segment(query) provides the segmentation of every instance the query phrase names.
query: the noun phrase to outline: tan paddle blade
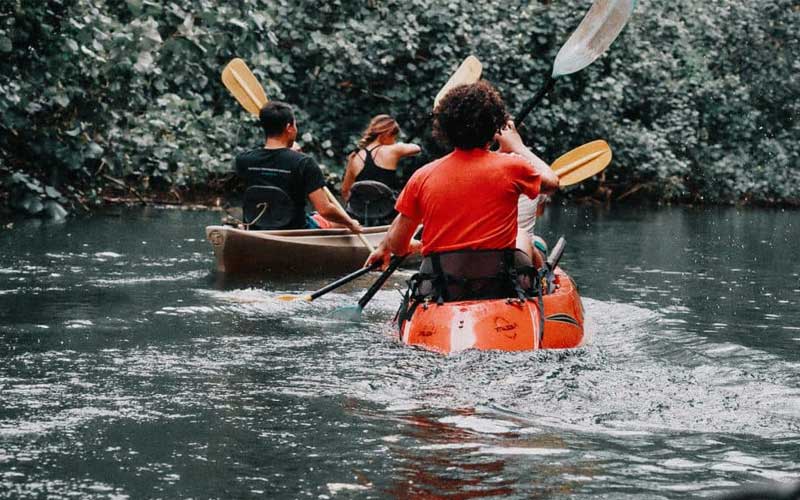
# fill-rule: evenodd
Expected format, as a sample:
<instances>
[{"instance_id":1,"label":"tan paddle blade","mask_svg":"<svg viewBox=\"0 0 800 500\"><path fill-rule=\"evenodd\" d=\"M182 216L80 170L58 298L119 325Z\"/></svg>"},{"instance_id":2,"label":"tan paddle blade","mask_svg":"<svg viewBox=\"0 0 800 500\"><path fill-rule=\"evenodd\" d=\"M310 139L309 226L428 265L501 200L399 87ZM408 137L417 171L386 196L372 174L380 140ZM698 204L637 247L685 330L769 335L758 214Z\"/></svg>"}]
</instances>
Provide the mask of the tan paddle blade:
<instances>
[{"instance_id":1,"label":"tan paddle blade","mask_svg":"<svg viewBox=\"0 0 800 500\"><path fill-rule=\"evenodd\" d=\"M573 73L582 69L590 64L595 60L607 49L620 33L629 19L636 4L636 0L595 0L590 9L575 31L559 51L554 62L552 78Z\"/></svg>"},{"instance_id":2,"label":"tan paddle blade","mask_svg":"<svg viewBox=\"0 0 800 500\"><path fill-rule=\"evenodd\" d=\"M442 88L436 96L434 102L434 110L441 99L453 88L459 85L475 83L480 79L482 72L482 65L478 59L474 56L470 55L463 62Z\"/></svg>"},{"instance_id":3,"label":"tan paddle blade","mask_svg":"<svg viewBox=\"0 0 800 500\"><path fill-rule=\"evenodd\" d=\"M608 144L603 140L596 140L574 149L555 160L551 166L552 169L559 178L561 187L569 186L580 182L599 173L605 169L612 159L612 153Z\"/></svg>"},{"instance_id":4,"label":"tan paddle blade","mask_svg":"<svg viewBox=\"0 0 800 500\"><path fill-rule=\"evenodd\" d=\"M250 113L257 118L261 109L268 101L266 95L262 86L243 60L239 58L235 58L225 67L222 73L222 82L241 105Z\"/></svg>"},{"instance_id":5,"label":"tan paddle blade","mask_svg":"<svg viewBox=\"0 0 800 500\"><path fill-rule=\"evenodd\" d=\"M287 294L285 295L280 295L276 297L277 300L286 301L303 300L309 302L313 300L310 294L302 295L295 295Z\"/></svg>"}]
</instances>

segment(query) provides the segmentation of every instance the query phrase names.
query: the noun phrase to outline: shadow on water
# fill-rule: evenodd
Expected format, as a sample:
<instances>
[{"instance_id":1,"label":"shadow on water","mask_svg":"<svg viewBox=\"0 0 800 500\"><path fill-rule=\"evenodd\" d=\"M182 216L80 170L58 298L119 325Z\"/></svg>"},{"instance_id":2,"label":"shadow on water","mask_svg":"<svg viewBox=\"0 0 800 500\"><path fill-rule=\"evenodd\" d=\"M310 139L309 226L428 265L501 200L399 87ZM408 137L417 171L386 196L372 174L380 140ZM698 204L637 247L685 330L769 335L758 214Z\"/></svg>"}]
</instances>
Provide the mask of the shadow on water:
<instances>
[{"instance_id":1,"label":"shadow on water","mask_svg":"<svg viewBox=\"0 0 800 500\"><path fill-rule=\"evenodd\" d=\"M0 322L0 496L161 497L346 497L661 498L710 497L744 483L772 480L787 482L800 478L799 264L791 258L795 212L674 209L600 212L575 208L550 211L539 227L549 239L566 233L569 244L562 263L580 285L593 344L577 350L528 353L468 352L447 358L401 345L388 322L397 307L406 273L400 273L370 304L359 322L335 321L329 313L355 302L371 279L367 277L310 303L276 301L276 294L310 292L328 282L326 278L229 280L214 274L211 253L201 227L216 220L216 214L176 212L123 212L118 216L71 220L56 226L21 226L0 235Z\"/></svg>"}]
</instances>

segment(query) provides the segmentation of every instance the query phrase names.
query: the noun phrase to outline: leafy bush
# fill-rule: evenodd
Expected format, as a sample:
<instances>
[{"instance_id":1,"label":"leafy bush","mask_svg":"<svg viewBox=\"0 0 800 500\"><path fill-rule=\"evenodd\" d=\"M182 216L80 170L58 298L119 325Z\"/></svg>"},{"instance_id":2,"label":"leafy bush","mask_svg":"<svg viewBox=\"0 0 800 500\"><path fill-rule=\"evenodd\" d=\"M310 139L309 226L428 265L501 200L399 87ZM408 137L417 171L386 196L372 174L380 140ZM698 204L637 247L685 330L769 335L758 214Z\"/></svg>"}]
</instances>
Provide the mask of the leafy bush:
<instances>
[{"instance_id":1,"label":"leafy bush","mask_svg":"<svg viewBox=\"0 0 800 500\"><path fill-rule=\"evenodd\" d=\"M334 172L341 172L346 153L371 115L386 112L396 116L411 139L421 141L435 154L428 127L431 99L464 56L475 53L484 63L484 75L502 90L513 112L537 90L557 51L590 6L587 0L544 1L492 0L488 2L416 0L322 1L244 0L237 2L127 0L123 3L98 0L12 0L0 6L0 65L0 176L7 191L1 202L28 212L47 202L97 204L104 187L122 182L144 193L205 187L229 176L232 153L261 142L259 130L218 81L222 66L234 56L243 57L254 70L271 98L291 101L297 108L304 148ZM629 25L606 56L578 74L562 78L551 95L529 120L524 135L550 158L599 136L609 140L616 158L603 180L605 189L616 197L719 202L791 202L800 200L797 90L800 86L800 43L795 32L800 16L795 0L767 2L679 0L639 4ZM591 193L597 184L587 183L569 193L580 196ZM47 187L60 193L49 197Z\"/></svg>"}]
</instances>

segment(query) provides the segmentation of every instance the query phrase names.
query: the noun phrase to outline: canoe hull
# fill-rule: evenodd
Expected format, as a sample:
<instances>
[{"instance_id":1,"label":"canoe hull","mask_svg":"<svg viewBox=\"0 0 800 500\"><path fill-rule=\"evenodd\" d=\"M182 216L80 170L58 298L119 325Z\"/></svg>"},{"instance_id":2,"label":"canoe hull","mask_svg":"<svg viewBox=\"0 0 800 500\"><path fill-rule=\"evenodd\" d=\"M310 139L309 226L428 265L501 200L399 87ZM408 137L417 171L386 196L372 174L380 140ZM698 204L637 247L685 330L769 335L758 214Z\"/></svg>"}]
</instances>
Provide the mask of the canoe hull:
<instances>
[{"instance_id":1,"label":"canoe hull","mask_svg":"<svg viewBox=\"0 0 800 500\"><path fill-rule=\"evenodd\" d=\"M207 226L206 236L214 251L217 271L229 275L335 275L344 274L355 270L362 266L369 254L367 250L356 236L344 229L247 231L225 226ZM386 234L388 226L365 228L365 238L376 247Z\"/></svg>"},{"instance_id":2,"label":"canoe hull","mask_svg":"<svg viewBox=\"0 0 800 500\"><path fill-rule=\"evenodd\" d=\"M468 349L514 351L573 348L585 344L583 307L574 283L567 274L559 270L556 274L557 289L551 294L544 297L544 335L539 343L540 317L538 302L530 300L525 302L503 299L450 302L439 305L434 303L418 305L411 319L403 324L401 330L401 340L406 344L445 354L455 353Z\"/></svg>"}]
</instances>

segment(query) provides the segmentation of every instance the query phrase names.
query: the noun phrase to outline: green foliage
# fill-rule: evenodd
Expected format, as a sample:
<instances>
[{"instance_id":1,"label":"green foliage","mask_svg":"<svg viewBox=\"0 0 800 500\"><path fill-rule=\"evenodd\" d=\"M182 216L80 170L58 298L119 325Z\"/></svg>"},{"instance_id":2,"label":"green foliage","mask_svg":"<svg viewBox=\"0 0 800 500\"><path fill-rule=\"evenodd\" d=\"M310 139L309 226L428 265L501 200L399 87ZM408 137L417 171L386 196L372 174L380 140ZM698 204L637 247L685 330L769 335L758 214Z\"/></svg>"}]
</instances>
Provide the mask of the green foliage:
<instances>
[{"instance_id":1,"label":"green foliage","mask_svg":"<svg viewBox=\"0 0 800 500\"><path fill-rule=\"evenodd\" d=\"M0 201L27 212L42 213L47 203L66 204L65 197L91 205L112 176L144 192L198 187L229 175L232 153L260 143L260 131L220 84L220 69L234 56L245 58L272 97L296 105L304 148L333 171L341 172L345 155L372 114L394 114L410 138L430 145L429 116L433 96L462 59L472 52L484 62L484 75L503 91L512 113L537 91L559 48L588 9L589 1L493 0L487 2L418 0L321 1L243 0L236 2L193 0L115 2L99 0L9 0L0 6L0 170L7 193ZM525 136L550 158L599 136L610 142L616 157L605 177L604 184L616 197L635 189L636 195L665 200L787 202L800 200L799 141L800 42L796 34L800 12L794 0L764 2L676 0L672 2L640 2L629 25L605 56L580 73L560 79L553 94L530 116ZM589 182L570 192L576 195L588 194L596 186ZM48 196L47 187L67 195Z\"/></svg>"}]
</instances>

